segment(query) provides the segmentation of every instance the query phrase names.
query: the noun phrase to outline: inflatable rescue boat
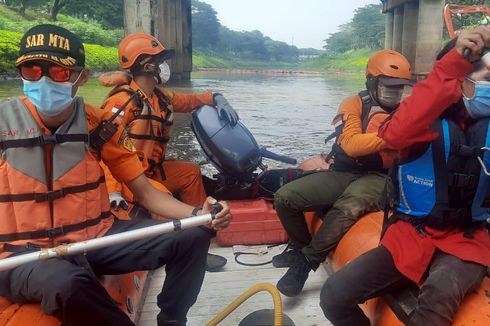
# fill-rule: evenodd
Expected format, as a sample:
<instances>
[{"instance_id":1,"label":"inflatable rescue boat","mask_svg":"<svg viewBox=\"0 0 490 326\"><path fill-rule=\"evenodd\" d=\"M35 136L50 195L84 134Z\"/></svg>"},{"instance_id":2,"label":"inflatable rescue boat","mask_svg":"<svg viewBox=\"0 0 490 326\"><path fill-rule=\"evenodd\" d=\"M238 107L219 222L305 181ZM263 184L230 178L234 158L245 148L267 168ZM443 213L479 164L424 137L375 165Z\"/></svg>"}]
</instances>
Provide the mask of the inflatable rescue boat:
<instances>
[{"instance_id":1,"label":"inflatable rescue boat","mask_svg":"<svg viewBox=\"0 0 490 326\"><path fill-rule=\"evenodd\" d=\"M214 108L208 106L204 106L192 113L192 128L205 155L218 171L212 178L205 177L206 192L217 198L227 200L234 214L234 220L226 230L218 232L217 243L224 246L238 244L252 245L258 244L283 243L287 241L287 236L273 208L273 194L282 185L316 169L329 168L322 157L313 158L295 168L269 170L261 163L264 157L291 164L297 163L293 159L271 153L258 145L253 136L241 122L233 127L219 119ZM377 246L379 241L383 217L381 211L363 216L342 239L335 251L328 259L327 270L335 272L363 253ZM418 289L414 286L382 298L370 300L361 306L375 326L393 326L402 325L416 305ZM147 272L135 272L123 275L100 277L101 282L114 299L119 303L122 310L134 321L142 301ZM480 287L466 297L457 314L453 325L461 326L478 325L490 325L490 278L486 277ZM61 324L56 318L44 315L38 304L14 305L4 298L0 298L0 326L56 326ZM315 213L310 212L305 217L311 232L315 232L322 222ZM229 303L223 301L223 308Z\"/></svg>"}]
</instances>

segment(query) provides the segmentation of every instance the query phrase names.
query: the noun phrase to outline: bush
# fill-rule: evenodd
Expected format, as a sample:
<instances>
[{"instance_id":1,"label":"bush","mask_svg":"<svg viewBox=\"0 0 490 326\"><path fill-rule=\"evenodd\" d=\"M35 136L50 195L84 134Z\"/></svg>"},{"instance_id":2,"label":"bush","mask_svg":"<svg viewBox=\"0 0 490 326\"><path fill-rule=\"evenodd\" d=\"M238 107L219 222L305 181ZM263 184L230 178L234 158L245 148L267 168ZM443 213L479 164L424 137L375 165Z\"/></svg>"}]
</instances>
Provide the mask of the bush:
<instances>
[{"instance_id":1,"label":"bush","mask_svg":"<svg viewBox=\"0 0 490 326\"><path fill-rule=\"evenodd\" d=\"M111 46L117 46L120 40L124 35L123 29L116 29L110 30L104 29L100 23L90 20L84 21L63 15L58 15L58 21L53 22L48 15L37 12L26 12L26 18L15 11L8 8L4 5L0 5L0 29L3 30L23 33L32 27L41 24L52 24L64 27L80 37L84 43L90 43Z\"/></svg>"},{"instance_id":2,"label":"bush","mask_svg":"<svg viewBox=\"0 0 490 326\"><path fill-rule=\"evenodd\" d=\"M84 44L85 48L86 56L86 63L87 67L94 71L106 71L117 70L119 69L117 48L113 47L104 47L99 45L89 44Z\"/></svg>"},{"instance_id":3,"label":"bush","mask_svg":"<svg viewBox=\"0 0 490 326\"><path fill-rule=\"evenodd\" d=\"M18 57L19 45L22 35L21 33L11 32L0 30L0 74L12 75L16 75L15 61Z\"/></svg>"}]
</instances>

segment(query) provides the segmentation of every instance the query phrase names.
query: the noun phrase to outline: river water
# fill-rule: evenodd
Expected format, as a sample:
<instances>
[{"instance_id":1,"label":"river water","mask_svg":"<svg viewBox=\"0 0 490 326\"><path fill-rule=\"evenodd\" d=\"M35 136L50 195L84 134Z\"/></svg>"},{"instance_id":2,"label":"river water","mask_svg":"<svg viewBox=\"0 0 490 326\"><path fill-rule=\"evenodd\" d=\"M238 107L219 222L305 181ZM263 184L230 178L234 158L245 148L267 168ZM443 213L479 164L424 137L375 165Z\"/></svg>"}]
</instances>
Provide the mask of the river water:
<instances>
[{"instance_id":1,"label":"river water","mask_svg":"<svg viewBox=\"0 0 490 326\"><path fill-rule=\"evenodd\" d=\"M363 77L361 72L358 76L344 75L289 75L233 74L202 72L192 73L192 81L185 84L175 85L168 87L179 92L201 92L210 91L222 93L239 114L241 122L249 128L259 144L274 152L295 158L299 161L328 150L323 140L334 130L330 124L342 99L358 92L363 86ZM175 158L191 160L197 162L205 160L190 128L188 114L180 114L177 118L169 151L169 155ZM98 85L97 80L93 78L78 92L87 102L99 106L110 89ZM22 90L21 81L0 81L0 99L21 94ZM284 164L265 159L264 163L271 167L284 167Z\"/></svg>"}]
</instances>

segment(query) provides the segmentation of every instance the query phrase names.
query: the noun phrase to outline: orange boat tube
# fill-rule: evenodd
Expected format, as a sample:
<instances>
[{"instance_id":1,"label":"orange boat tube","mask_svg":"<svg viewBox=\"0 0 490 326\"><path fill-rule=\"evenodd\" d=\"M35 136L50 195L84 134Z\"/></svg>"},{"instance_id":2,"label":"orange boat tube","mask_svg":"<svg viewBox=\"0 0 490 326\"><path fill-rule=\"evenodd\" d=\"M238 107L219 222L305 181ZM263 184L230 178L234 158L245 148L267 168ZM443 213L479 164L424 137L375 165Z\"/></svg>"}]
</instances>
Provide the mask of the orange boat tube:
<instances>
[{"instance_id":1,"label":"orange boat tube","mask_svg":"<svg viewBox=\"0 0 490 326\"><path fill-rule=\"evenodd\" d=\"M141 304L144 286L148 272L144 271L140 271L127 274L120 275L102 276L101 282L113 299L119 303L122 310L129 316L131 320L135 321L137 312ZM0 326L58 326L62 324L58 319L52 316L46 315L42 312L39 304L29 304L19 305L11 303L6 299L0 296Z\"/></svg>"},{"instance_id":2,"label":"orange boat tube","mask_svg":"<svg viewBox=\"0 0 490 326\"><path fill-rule=\"evenodd\" d=\"M357 257L378 245L383 219L383 212L377 212L368 214L360 219L346 234L342 239L333 254L329 258L329 262L334 272L338 270ZM467 326L472 325L477 326L490 325L490 278L486 277L478 289L472 293L468 294L461 305L453 323L454 326ZM373 299L360 306L375 326L393 326L404 325L395 314L383 299ZM311 231L315 232L321 223L320 219L316 217L314 213L306 213L306 219Z\"/></svg>"}]
</instances>

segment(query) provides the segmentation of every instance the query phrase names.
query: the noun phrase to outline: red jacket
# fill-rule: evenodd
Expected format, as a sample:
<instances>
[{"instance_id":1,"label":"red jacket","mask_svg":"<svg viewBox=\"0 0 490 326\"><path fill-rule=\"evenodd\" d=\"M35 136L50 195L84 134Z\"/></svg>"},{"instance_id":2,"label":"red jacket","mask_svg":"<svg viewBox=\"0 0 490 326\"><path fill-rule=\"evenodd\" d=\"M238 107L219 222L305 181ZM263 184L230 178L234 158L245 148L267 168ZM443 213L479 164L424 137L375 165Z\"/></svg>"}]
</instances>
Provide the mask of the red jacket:
<instances>
[{"instance_id":1,"label":"red jacket","mask_svg":"<svg viewBox=\"0 0 490 326\"><path fill-rule=\"evenodd\" d=\"M472 71L472 65L453 49L440 60L436 62L433 71L429 74L427 79L417 84L414 88L411 96L404 100L390 121L383 126L379 132L379 136L387 143L387 147L393 149L411 149L421 143L433 141L439 134L430 130L431 123L435 120L452 104L458 101L462 95L461 84L467 74ZM463 237L463 231L454 229L442 231L426 227L426 236L422 237L418 234L413 226L403 221L399 221L388 228L382 240L382 244L389 250L399 271L414 282L420 282L431 261L433 255L436 249L455 256L463 260L478 263L486 266L490 265L490 238L487 229L479 229L475 234L473 239Z\"/></svg>"}]
</instances>

